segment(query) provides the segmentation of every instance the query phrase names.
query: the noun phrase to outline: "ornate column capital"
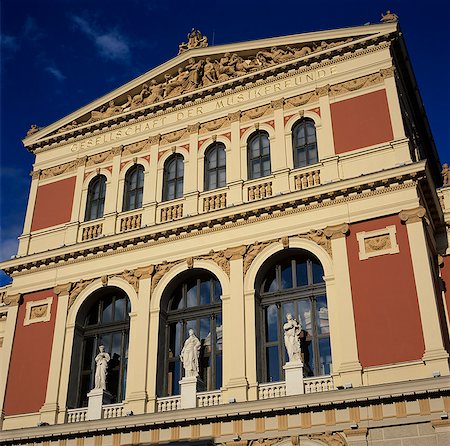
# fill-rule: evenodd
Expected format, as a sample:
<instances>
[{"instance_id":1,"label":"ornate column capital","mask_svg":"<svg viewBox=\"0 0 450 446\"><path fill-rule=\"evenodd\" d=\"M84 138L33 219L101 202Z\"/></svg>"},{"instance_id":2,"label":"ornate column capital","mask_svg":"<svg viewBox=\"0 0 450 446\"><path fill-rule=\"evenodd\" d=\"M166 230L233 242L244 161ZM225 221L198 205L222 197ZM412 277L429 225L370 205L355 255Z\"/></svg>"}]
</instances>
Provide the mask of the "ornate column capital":
<instances>
[{"instance_id":1,"label":"ornate column capital","mask_svg":"<svg viewBox=\"0 0 450 446\"><path fill-rule=\"evenodd\" d=\"M21 303L22 299L22 295L19 293L11 295L5 293L1 295L0 296L0 302L7 306L15 306Z\"/></svg>"},{"instance_id":2,"label":"ornate column capital","mask_svg":"<svg viewBox=\"0 0 450 446\"><path fill-rule=\"evenodd\" d=\"M320 87L317 87L315 91L316 91L316 94L320 97L324 96L328 96L328 95L330 91L330 84L325 85Z\"/></svg>"},{"instance_id":3,"label":"ornate column capital","mask_svg":"<svg viewBox=\"0 0 450 446\"><path fill-rule=\"evenodd\" d=\"M423 206L419 206L416 208L412 209L404 210L399 213L400 220L406 224L415 223L415 222L419 222L424 218L426 214L426 210Z\"/></svg>"},{"instance_id":4,"label":"ornate column capital","mask_svg":"<svg viewBox=\"0 0 450 446\"><path fill-rule=\"evenodd\" d=\"M283 109L284 105L284 98L280 98L280 99L272 101L271 100L271 105L274 110L281 109Z\"/></svg>"},{"instance_id":5,"label":"ornate column capital","mask_svg":"<svg viewBox=\"0 0 450 446\"><path fill-rule=\"evenodd\" d=\"M346 223L342 223L344 224L329 226L324 229L324 233L326 237L332 240L340 238L346 237L349 231L349 225Z\"/></svg>"},{"instance_id":6,"label":"ornate column capital","mask_svg":"<svg viewBox=\"0 0 450 446\"><path fill-rule=\"evenodd\" d=\"M65 283L67 284L63 284L55 286L53 290L56 295L58 296L65 295L69 295L70 291L72 287L72 283Z\"/></svg>"},{"instance_id":7,"label":"ornate column capital","mask_svg":"<svg viewBox=\"0 0 450 446\"><path fill-rule=\"evenodd\" d=\"M155 134L157 135L150 136L148 139L149 143L153 145L155 144L159 144L159 143L161 139L161 134Z\"/></svg>"},{"instance_id":8,"label":"ornate column capital","mask_svg":"<svg viewBox=\"0 0 450 446\"><path fill-rule=\"evenodd\" d=\"M230 260L242 259L247 250L245 245L240 246L226 249L224 253L226 258Z\"/></svg>"},{"instance_id":9,"label":"ornate column capital","mask_svg":"<svg viewBox=\"0 0 450 446\"><path fill-rule=\"evenodd\" d=\"M396 67L392 66L391 67L383 69L380 69L380 73L383 78L386 78L393 77L395 72L395 68Z\"/></svg>"},{"instance_id":10,"label":"ornate column capital","mask_svg":"<svg viewBox=\"0 0 450 446\"><path fill-rule=\"evenodd\" d=\"M231 113L228 114L228 119L229 117L230 122L235 122L240 120L241 114L242 113L239 109L239 111Z\"/></svg>"},{"instance_id":11,"label":"ornate column capital","mask_svg":"<svg viewBox=\"0 0 450 446\"><path fill-rule=\"evenodd\" d=\"M123 144L118 146L114 147L111 150L111 154L112 152L113 156L121 155L122 152L124 148Z\"/></svg>"},{"instance_id":12,"label":"ornate column capital","mask_svg":"<svg viewBox=\"0 0 450 446\"><path fill-rule=\"evenodd\" d=\"M30 172L30 176L32 177L32 180L39 179L41 174L41 169L37 169L39 170L33 171Z\"/></svg>"},{"instance_id":13,"label":"ornate column capital","mask_svg":"<svg viewBox=\"0 0 450 446\"><path fill-rule=\"evenodd\" d=\"M190 125L187 126L187 130L190 134L194 134L199 132L200 127L200 123L198 121L197 123Z\"/></svg>"}]
</instances>

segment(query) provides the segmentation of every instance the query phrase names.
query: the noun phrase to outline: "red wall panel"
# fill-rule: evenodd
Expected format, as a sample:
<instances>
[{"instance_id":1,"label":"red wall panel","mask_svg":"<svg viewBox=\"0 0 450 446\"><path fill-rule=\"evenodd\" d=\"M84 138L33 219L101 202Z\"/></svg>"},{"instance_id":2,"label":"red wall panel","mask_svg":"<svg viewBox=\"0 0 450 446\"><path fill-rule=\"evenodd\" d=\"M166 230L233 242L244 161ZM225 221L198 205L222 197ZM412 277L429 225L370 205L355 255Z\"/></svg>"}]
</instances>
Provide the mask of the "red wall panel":
<instances>
[{"instance_id":1,"label":"red wall panel","mask_svg":"<svg viewBox=\"0 0 450 446\"><path fill-rule=\"evenodd\" d=\"M32 222L31 230L34 231L69 222L71 217L76 177L71 177L57 182L44 185L38 187Z\"/></svg>"},{"instance_id":2,"label":"red wall panel","mask_svg":"<svg viewBox=\"0 0 450 446\"><path fill-rule=\"evenodd\" d=\"M360 223L353 224L349 227L351 232L347 239L349 265L359 358L363 367L402 362L420 359L424 353L424 343L416 289L406 225L402 225L398 216L390 216ZM382 229L390 225L395 225L397 241L400 253L382 255L359 261L359 248L356 236L358 232Z\"/></svg>"},{"instance_id":3,"label":"red wall panel","mask_svg":"<svg viewBox=\"0 0 450 446\"><path fill-rule=\"evenodd\" d=\"M393 134L387 100L386 94L385 90L380 90L353 98L337 102L331 104L331 110L332 122L335 150L337 154L393 140Z\"/></svg>"},{"instance_id":4,"label":"red wall panel","mask_svg":"<svg viewBox=\"0 0 450 446\"><path fill-rule=\"evenodd\" d=\"M23 302L19 308L8 376L4 408L6 415L13 415L36 412L41 408L45 401L53 338L57 307L57 297L52 290L45 290L24 295ZM24 326L25 311L27 302L45 299L51 296L53 297L51 309L51 319L47 322L38 322Z\"/></svg>"}]
</instances>

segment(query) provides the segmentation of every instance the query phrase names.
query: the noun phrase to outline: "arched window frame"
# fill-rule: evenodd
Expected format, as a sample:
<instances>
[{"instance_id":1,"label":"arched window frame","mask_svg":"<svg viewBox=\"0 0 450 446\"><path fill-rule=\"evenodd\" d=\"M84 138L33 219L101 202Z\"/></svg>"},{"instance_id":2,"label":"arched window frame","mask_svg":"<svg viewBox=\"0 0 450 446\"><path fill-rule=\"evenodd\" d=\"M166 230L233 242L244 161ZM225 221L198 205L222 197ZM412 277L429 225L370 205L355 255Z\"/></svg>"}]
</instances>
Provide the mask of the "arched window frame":
<instances>
[{"instance_id":1,"label":"arched window frame","mask_svg":"<svg viewBox=\"0 0 450 446\"><path fill-rule=\"evenodd\" d=\"M184 181L184 156L178 153L175 153L166 160L164 164L163 175L163 180L162 201L168 201L183 197ZM173 178L170 178L172 165L174 168L174 173ZM171 191L171 184L175 185L173 193Z\"/></svg>"},{"instance_id":2,"label":"arched window frame","mask_svg":"<svg viewBox=\"0 0 450 446\"><path fill-rule=\"evenodd\" d=\"M142 207L144 184L144 176L145 170L143 165L139 164L136 164L129 168L125 175L124 187L123 204L123 212L141 208Z\"/></svg>"},{"instance_id":3,"label":"arched window frame","mask_svg":"<svg viewBox=\"0 0 450 446\"><path fill-rule=\"evenodd\" d=\"M271 174L271 164L270 141L269 134L264 130L257 130L249 136L247 143L247 165L248 179L250 180L264 177ZM258 153L256 155L252 152L256 145ZM259 171L255 170L255 166L259 166ZM266 148L264 144L267 144Z\"/></svg>"},{"instance_id":4,"label":"arched window frame","mask_svg":"<svg viewBox=\"0 0 450 446\"><path fill-rule=\"evenodd\" d=\"M104 214L104 210L106 194L106 186L107 180L106 176L102 174L97 174L89 183L86 202L85 215L84 221L88 221L95 220L95 219L102 218Z\"/></svg>"},{"instance_id":5,"label":"arched window frame","mask_svg":"<svg viewBox=\"0 0 450 446\"><path fill-rule=\"evenodd\" d=\"M267 351L271 347L277 347L271 351L276 351L276 366L277 370L272 377L273 381L282 380L284 375L282 367L288 359L284 343L283 325L286 317L286 312L291 312L296 319L298 316L297 312L306 307L305 302L310 302L310 326L306 327L312 332L303 340L302 349L311 344L313 353L311 371L305 363L304 372L306 376L329 374L331 366L327 363L324 371L320 369L319 341L323 338L322 353L328 348L331 357L331 343L329 319L324 322L323 318L316 320L319 306L328 308L326 288L323 277L324 271L320 261L310 252L299 249L291 249L277 252L265 261L260 268L255 281L255 299L257 310L256 328L258 368L257 373L259 382L271 382L268 357L272 354ZM274 270L278 285L281 279L281 265L286 262L291 262L293 276L292 281L295 285L295 269L292 264L295 259L305 259L307 266L308 285L264 292L264 286L269 274ZM271 318L276 308L276 320L275 329L277 333L277 339L268 337L267 312L272 311ZM315 274L316 280L312 280L312 263L319 267ZM319 333L319 328L326 330Z\"/></svg>"},{"instance_id":6,"label":"arched window frame","mask_svg":"<svg viewBox=\"0 0 450 446\"><path fill-rule=\"evenodd\" d=\"M82 303L76 315L75 322L75 334L73 343L67 407L85 407L87 403L87 393L94 387L95 371L96 367L94 359L98 352L99 345L105 345L105 351L110 354L111 358L108 364L107 389L113 396L113 402L120 402L125 399L127 371L128 367L128 349L129 345L131 300L124 290L115 286L110 286L97 289ZM114 353L118 354L117 360Z\"/></svg>"},{"instance_id":7,"label":"arched window frame","mask_svg":"<svg viewBox=\"0 0 450 446\"><path fill-rule=\"evenodd\" d=\"M309 165L316 164L319 160L316 125L313 119L305 117L295 122L292 128L292 144L294 168L298 168L305 167ZM302 131L304 136L304 142L300 141Z\"/></svg>"},{"instance_id":8,"label":"arched window frame","mask_svg":"<svg viewBox=\"0 0 450 446\"><path fill-rule=\"evenodd\" d=\"M184 374L179 354L188 335L188 329L193 328L197 337L201 340L202 346L200 357L200 377L204 382L206 390L215 390L220 388L222 383L222 340L217 334L221 333L222 321L222 291L221 284L217 277L208 270L196 268L187 272L185 271L171 281L162 294L158 357L158 364L165 364L158 372L157 383L158 395L163 396L179 394L178 382ZM210 324L209 329L211 350L207 352L203 345L202 328L207 320ZM189 286L196 282L196 305L188 305L188 301L192 299ZM210 303L202 303L204 287L205 283L210 293ZM171 308L176 301L185 302L176 309ZM209 363L208 368L202 367L202 363ZM175 344L173 336L177 339Z\"/></svg>"},{"instance_id":9,"label":"arched window frame","mask_svg":"<svg viewBox=\"0 0 450 446\"><path fill-rule=\"evenodd\" d=\"M226 186L226 146L221 142L214 142L205 150L204 161L204 190L207 191L217 189ZM212 159L215 154L215 166L211 167ZM214 183L212 185L211 176L215 179Z\"/></svg>"}]
</instances>

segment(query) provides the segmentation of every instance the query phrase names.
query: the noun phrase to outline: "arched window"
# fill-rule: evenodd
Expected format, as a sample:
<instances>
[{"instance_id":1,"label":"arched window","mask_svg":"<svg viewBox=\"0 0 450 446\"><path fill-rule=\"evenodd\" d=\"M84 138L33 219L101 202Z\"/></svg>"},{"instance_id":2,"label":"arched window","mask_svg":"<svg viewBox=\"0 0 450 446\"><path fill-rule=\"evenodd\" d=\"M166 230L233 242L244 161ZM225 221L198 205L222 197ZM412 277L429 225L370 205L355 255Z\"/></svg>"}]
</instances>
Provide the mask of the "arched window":
<instances>
[{"instance_id":1,"label":"arched window","mask_svg":"<svg viewBox=\"0 0 450 446\"><path fill-rule=\"evenodd\" d=\"M184 160L182 154L173 154L165 163L164 169L163 190L163 201L172 200L183 196L184 167Z\"/></svg>"},{"instance_id":2,"label":"arched window","mask_svg":"<svg viewBox=\"0 0 450 446\"><path fill-rule=\"evenodd\" d=\"M123 211L127 211L140 208L142 207L143 194L144 178L144 166L137 164L129 169L126 174L125 179L124 195L123 206Z\"/></svg>"},{"instance_id":3,"label":"arched window","mask_svg":"<svg viewBox=\"0 0 450 446\"><path fill-rule=\"evenodd\" d=\"M249 179L254 179L270 175L271 171L270 152L270 146L268 133L264 131L257 131L249 138L247 147L248 169L248 175Z\"/></svg>"},{"instance_id":4,"label":"arched window","mask_svg":"<svg viewBox=\"0 0 450 446\"><path fill-rule=\"evenodd\" d=\"M104 210L104 206L106 190L106 177L103 175L98 175L92 179L89 185L88 190L87 201L86 206L85 221L89 221L103 217Z\"/></svg>"},{"instance_id":5,"label":"arched window","mask_svg":"<svg viewBox=\"0 0 450 446\"><path fill-rule=\"evenodd\" d=\"M311 119L305 118L297 122L292 129L292 141L294 160L294 167L296 168L318 163L318 155L315 122Z\"/></svg>"},{"instance_id":6,"label":"arched window","mask_svg":"<svg viewBox=\"0 0 450 446\"><path fill-rule=\"evenodd\" d=\"M225 146L221 143L215 143L206 150L204 160L205 182L205 190L211 190L226 186L226 163Z\"/></svg>"},{"instance_id":7,"label":"arched window","mask_svg":"<svg viewBox=\"0 0 450 446\"><path fill-rule=\"evenodd\" d=\"M205 386L205 390L219 389L222 384L222 313L221 296L222 292L220 284L216 277L204 270L191 270L188 274L183 276L166 290L163 300L166 304L162 305L162 328L160 332L160 346L164 346L160 351L159 358L164 367L159 374L158 385L160 395L176 395L180 393L179 382L183 375L183 368L180 358L180 353L190 329L194 330L201 343L199 362L199 375Z\"/></svg>"},{"instance_id":8,"label":"arched window","mask_svg":"<svg viewBox=\"0 0 450 446\"><path fill-rule=\"evenodd\" d=\"M130 302L126 294L118 288L109 287L96 291L81 308L77 316L76 322L74 344L72 357L68 403L69 407L87 407L87 395L94 386L95 371L96 367L95 358L99 351L99 346L103 345L110 356L107 375L107 389L111 394L114 402L121 402L125 397L125 390L127 370Z\"/></svg>"},{"instance_id":9,"label":"arched window","mask_svg":"<svg viewBox=\"0 0 450 446\"><path fill-rule=\"evenodd\" d=\"M260 361L258 369L259 379L263 382L279 381L284 379L283 365L289 360L284 343L283 325L286 321L286 316L289 312L302 326L300 342L305 376L312 376L325 375L331 373L331 355L327 300L322 266L314 256L302 250L286 250L272 257L261 270L256 281L256 289L259 314L258 343Z\"/></svg>"}]
</instances>

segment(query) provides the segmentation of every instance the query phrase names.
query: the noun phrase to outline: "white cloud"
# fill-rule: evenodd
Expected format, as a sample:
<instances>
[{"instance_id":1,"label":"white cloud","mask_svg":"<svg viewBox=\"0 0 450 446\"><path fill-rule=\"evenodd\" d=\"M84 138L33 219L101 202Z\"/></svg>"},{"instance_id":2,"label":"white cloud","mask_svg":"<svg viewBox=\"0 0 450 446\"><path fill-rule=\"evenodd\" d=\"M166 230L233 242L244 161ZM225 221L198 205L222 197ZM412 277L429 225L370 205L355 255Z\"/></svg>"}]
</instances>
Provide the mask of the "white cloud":
<instances>
[{"instance_id":1,"label":"white cloud","mask_svg":"<svg viewBox=\"0 0 450 446\"><path fill-rule=\"evenodd\" d=\"M41 29L38 25L35 19L31 16L27 16L23 28L23 37L28 40L35 41L42 39L45 36Z\"/></svg>"},{"instance_id":2,"label":"white cloud","mask_svg":"<svg viewBox=\"0 0 450 446\"><path fill-rule=\"evenodd\" d=\"M59 69L54 66L49 66L45 67L45 71L46 71L55 77L60 82L66 79L66 77Z\"/></svg>"},{"instance_id":3,"label":"white cloud","mask_svg":"<svg viewBox=\"0 0 450 446\"><path fill-rule=\"evenodd\" d=\"M100 55L106 59L125 62L128 62L130 57L130 48L126 38L116 30L111 30L107 32L103 32L94 25L84 18L79 16L73 15L71 18L75 25L89 38L94 42Z\"/></svg>"},{"instance_id":4,"label":"white cloud","mask_svg":"<svg viewBox=\"0 0 450 446\"><path fill-rule=\"evenodd\" d=\"M19 47L18 39L15 36L2 34L1 36L0 34L0 44L3 49L11 51L16 51Z\"/></svg>"}]
</instances>

